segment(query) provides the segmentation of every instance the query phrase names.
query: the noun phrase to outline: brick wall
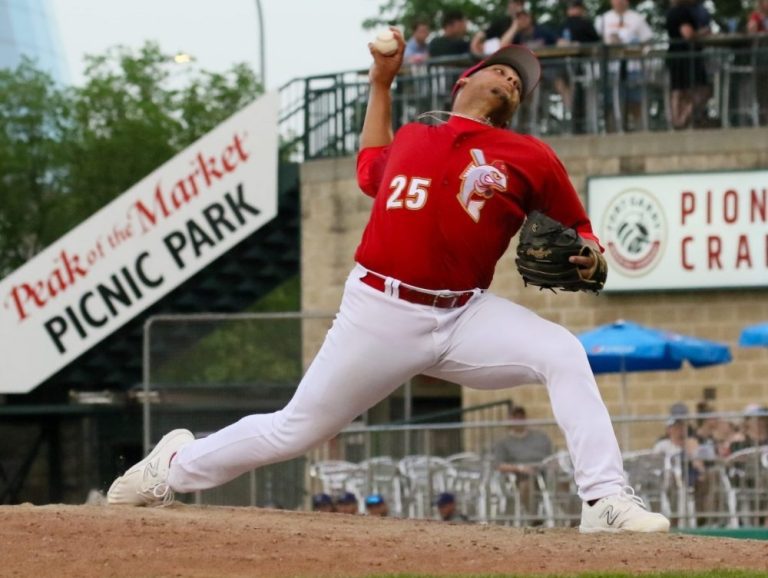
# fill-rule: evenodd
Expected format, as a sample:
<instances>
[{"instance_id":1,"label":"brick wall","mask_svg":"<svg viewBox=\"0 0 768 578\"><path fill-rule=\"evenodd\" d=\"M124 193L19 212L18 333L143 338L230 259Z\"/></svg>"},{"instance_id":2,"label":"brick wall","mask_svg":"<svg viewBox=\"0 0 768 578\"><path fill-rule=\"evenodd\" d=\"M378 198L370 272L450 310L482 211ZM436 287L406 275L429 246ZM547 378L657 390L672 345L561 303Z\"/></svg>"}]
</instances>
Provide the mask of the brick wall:
<instances>
[{"instance_id":1,"label":"brick wall","mask_svg":"<svg viewBox=\"0 0 768 578\"><path fill-rule=\"evenodd\" d=\"M678 372L650 372L627 375L628 400L632 414L665 414L672 403L683 399L692 410L704 387L716 388L716 408L723 411L740 410L748 403L768 403L768 349L743 349L735 346L742 326L768 319L768 278L764 289L607 295L602 296L554 294L524 288L514 266L511 253L501 259L491 290L577 332L621 318L661 328L727 342L733 346L734 362L726 366L695 370L686 368ZM725 130L561 138L548 140L565 164L577 189L583 195L587 176L697 170L768 168L768 129ZM343 283L352 264L354 252L370 210L371 200L358 191L354 177L354 158L307 162L302 168L302 304L304 311L335 311L339 302ZM499 392L464 390L463 403L469 406L509 397L526 407L531 418L551 418L546 388L536 385ZM598 384L611 413L620 413L620 376L598 376ZM632 428L632 446L646 447L664 428L658 423ZM319 333L305 344L308 358L317 350Z\"/></svg>"}]
</instances>

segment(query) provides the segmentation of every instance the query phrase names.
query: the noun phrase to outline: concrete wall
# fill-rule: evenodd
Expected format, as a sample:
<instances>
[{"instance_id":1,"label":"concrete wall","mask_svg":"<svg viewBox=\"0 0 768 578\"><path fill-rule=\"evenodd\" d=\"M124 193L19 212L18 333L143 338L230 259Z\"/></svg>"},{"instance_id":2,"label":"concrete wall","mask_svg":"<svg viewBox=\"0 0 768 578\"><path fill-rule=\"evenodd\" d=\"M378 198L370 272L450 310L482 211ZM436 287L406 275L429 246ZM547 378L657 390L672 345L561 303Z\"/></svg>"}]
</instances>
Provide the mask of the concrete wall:
<instances>
[{"instance_id":1,"label":"concrete wall","mask_svg":"<svg viewBox=\"0 0 768 578\"><path fill-rule=\"evenodd\" d=\"M768 319L768 278L764 289L736 291L702 291L679 293L645 293L613 295L554 294L524 288L513 262L514 241L509 253L501 259L491 290L577 332L620 318L729 343L733 346L734 362L730 365L705 369L635 374L628 376L629 400L632 414L665 414L672 403L683 399L692 410L704 387L716 388L716 408L723 411L742 410L747 403L768 403L768 349L740 349L735 345L743 325ZM560 138L548 140L564 162L578 191L584 194L587 176L669 171L768 168L768 128ZM356 188L354 158L307 162L302 168L302 304L304 311L335 310L340 300L342 287L370 210L371 201ZM530 418L549 418L551 413L545 387L527 386L495 393L464 390L463 404L472 405L509 397L528 408ZM598 376L598 383L611 412L619 413L619 376ZM633 446L642 447L659 435L664 428L656 423L633 431ZM318 342L307 343L307 354L317 350Z\"/></svg>"}]
</instances>

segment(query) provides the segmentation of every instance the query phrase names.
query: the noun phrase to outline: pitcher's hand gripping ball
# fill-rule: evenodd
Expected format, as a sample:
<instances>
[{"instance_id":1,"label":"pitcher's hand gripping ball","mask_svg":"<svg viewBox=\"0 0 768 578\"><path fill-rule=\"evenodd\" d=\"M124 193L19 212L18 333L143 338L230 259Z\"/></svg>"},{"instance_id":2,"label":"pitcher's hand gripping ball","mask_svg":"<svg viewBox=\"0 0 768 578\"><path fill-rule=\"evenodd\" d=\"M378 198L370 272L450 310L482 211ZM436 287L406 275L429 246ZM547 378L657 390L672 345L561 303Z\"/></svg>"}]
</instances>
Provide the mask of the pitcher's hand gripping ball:
<instances>
[{"instance_id":1,"label":"pitcher's hand gripping ball","mask_svg":"<svg viewBox=\"0 0 768 578\"><path fill-rule=\"evenodd\" d=\"M545 215L538 211L532 211L528 216L521 230L517 252L516 265L526 285L532 285L553 290L599 292L603 287L607 277L607 265L601 254L585 244L576 231ZM569 261L571 256L593 256L597 264L594 274L588 279L583 278L579 266Z\"/></svg>"},{"instance_id":2,"label":"pitcher's hand gripping ball","mask_svg":"<svg viewBox=\"0 0 768 578\"><path fill-rule=\"evenodd\" d=\"M382 30L377 36L373 42L374 48L384 56L389 56L395 54L398 48L398 42L391 30Z\"/></svg>"}]
</instances>

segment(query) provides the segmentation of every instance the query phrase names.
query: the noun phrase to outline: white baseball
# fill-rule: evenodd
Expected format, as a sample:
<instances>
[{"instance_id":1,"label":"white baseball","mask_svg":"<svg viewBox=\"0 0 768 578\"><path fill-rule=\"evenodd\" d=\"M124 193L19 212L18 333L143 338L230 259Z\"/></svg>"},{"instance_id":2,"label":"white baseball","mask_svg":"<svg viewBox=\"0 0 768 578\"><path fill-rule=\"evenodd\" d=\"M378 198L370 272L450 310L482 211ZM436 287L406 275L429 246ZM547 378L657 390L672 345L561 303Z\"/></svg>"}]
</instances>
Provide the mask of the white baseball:
<instances>
[{"instance_id":1,"label":"white baseball","mask_svg":"<svg viewBox=\"0 0 768 578\"><path fill-rule=\"evenodd\" d=\"M398 42L391 30L382 30L373 42L373 45L377 51L386 56L394 54L398 48Z\"/></svg>"}]
</instances>

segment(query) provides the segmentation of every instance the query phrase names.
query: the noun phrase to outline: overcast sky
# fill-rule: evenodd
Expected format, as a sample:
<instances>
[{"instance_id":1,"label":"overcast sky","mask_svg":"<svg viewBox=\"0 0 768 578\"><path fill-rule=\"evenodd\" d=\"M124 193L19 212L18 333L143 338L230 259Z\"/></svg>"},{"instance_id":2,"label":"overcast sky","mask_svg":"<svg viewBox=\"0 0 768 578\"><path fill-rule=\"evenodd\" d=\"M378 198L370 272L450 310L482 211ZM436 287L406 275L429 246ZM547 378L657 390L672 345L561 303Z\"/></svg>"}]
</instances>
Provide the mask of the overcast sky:
<instances>
[{"instance_id":1,"label":"overcast sky","mask_svg":"<svg viewBox=\"0 0 768 578\"><path fill-rule=\"evenodd\" d=\"M82 80L83 55L89 53L99 54L116 43L138 48L147 40L156 40L168 52L184 51L194 55L200 68L213 71L223 71L236 62L248 61L258 73L259 65L258 21L255 0L50 0L59 26L59 32L67 60L70 81L77 84ZM376 14L380 0L261 0L264 16L266 47L266 76L268 88L277 88L293 78L357 68L367 68L370 58L366 45L373 34L362 30L361 23L365 18Z\"/></svg>"}]
</instances>

